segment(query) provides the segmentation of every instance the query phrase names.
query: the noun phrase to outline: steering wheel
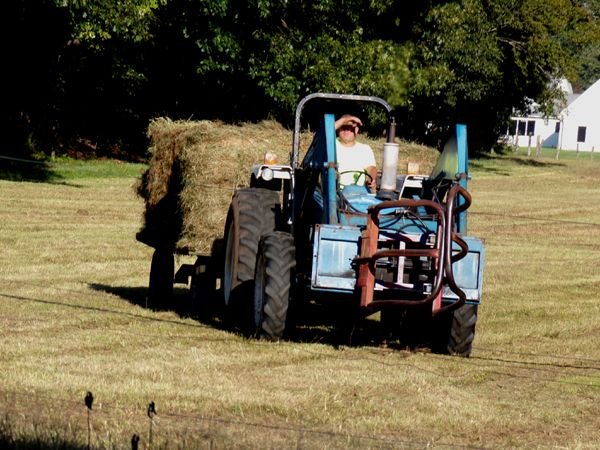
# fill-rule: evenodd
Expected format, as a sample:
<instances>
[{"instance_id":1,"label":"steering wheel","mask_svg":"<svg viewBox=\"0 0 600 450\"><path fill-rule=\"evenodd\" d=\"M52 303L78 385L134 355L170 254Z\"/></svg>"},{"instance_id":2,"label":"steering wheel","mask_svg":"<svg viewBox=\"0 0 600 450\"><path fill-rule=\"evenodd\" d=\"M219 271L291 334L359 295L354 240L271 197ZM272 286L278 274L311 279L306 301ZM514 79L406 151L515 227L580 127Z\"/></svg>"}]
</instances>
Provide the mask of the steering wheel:
<instances>
[{"instance_id":1,"label":"steering wheel","mask_svg":"<svg viewBox=\"0 0 600 450\"><path fill-rule=\"evenodd\" d=\"M353 177L354 181L354 182L350 184L356 185L360 185L358 182L362 175L364 175L367 177L365 185L369 185L373 182L373 178L367 171L363 169L364 170L351 170L340 172L337 174L341 177L342 175L351 173L358 174L358 176Z\"/></svg>"}]
</instances>

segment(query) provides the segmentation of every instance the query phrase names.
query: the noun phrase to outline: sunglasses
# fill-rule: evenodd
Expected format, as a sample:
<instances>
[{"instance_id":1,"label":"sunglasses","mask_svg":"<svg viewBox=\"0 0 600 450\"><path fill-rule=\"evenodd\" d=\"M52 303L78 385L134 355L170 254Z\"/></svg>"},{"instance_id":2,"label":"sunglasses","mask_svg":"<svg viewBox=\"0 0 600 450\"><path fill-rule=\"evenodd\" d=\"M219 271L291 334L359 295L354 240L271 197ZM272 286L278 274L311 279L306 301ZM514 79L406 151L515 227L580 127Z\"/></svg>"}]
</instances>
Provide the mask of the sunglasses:
<instances>
[{"instance_id":1,"label":"sunglasses","mask_svg":"<svg viewBox=\"0 0 600 450\"><path fill-rule=\"evenodd\" d=\"M355 129L358 128L357 126L353 125L344 125L340 127L340 131L350 131L355 132Z\"/></svg>"}]
</instances>

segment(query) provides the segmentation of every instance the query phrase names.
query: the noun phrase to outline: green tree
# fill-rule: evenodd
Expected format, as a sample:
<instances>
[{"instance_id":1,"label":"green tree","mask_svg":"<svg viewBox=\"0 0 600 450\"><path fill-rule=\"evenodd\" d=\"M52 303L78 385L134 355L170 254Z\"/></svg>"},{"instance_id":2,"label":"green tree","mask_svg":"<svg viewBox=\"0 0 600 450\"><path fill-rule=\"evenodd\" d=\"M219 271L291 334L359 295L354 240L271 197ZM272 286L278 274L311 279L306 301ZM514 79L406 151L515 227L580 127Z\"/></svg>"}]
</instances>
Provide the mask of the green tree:
<instances>
[{"instance_id":1,"label":"green tree","mask_svg":"<svg viewBox=\"0 0 600 450\"><path fill-rule=\"evenodd\" d=\"M4 123L10 124L8 136L3 142L2 152L25 155L38 151L69 151L79 149L88 152L108 152L125 143L124 137L131 138L131 128L137 128L138 142L143 138L142 125L148 119L139 113L144 110L139 94L145 85L144 48L151 40L150 28L153 18L153 11L162 3L158 0L133 0L126 2L101 1L33 0L17 0L8 4L3 12L2 43L5 50L10 95L2 110Z\"/></svg>"},{"instance_id":2,"label":"green tree","mask_svg":"<svg viewBox=\"0 0 600 450\"><path fill-rule=\"evenodd\" d=\"M70 39L69 44L61 54L61 88L60 107L61 113L60 128L64 144L76 151L119 154L124 151L128 153L144 147L144 128L148 119L148 105L147 101L148 73L147 53L153 38L151 31L155 20L155 11L166 2L162 0L129 0L125 2L115 2L111 0L75 0L59 2L67 10L69 17Z\"/></svg>"},{"instance_id":3,"label":"green tree","mask_svg":"<svg viewBox=\"0 0 600 450\"><path fill-rule=\"evenodd\" d=\"M574 89L579 90L585 90L600 78L600 44L599 40L594 40L585 48L580 53L578 58L577 75L573 82ZM597 22L600 18L600 0L588 0L583 3Z\"/></svg>"},{"instance_id":4,"label":"green tree","mask_svg":"<svg viewBox=\"0 0 600 450\"><path fill-rule=\"evenodd\" d=\"M9 23L18 23L19 34L5 37L4 42L19 42L7 50L15 96L4 109L4 120L12 124L21 146L92 152L143 151L146 120L159 114L179 118L218 118L226 120L252 120L272 116L288 122L300 98L314 90L383 96L396 107L402 135L431 143L442 142L455 122L467 123L473 149L488 149L514 109L527 109L527 98L537 101L549 112L558 93L550 81L565 76L583 85L596 76L599 44L598 22L599 0L424 0L416 3L397 0L316 0L308 3L285 0L133 0L124 3L110 0L22 0L11 2L3 18Z\"/></svg>"},{"instance_id":5,"label":"green tree","mask_svg":"<svg viewBox=\"0 0 600 450\"><path fill-rule=\"evenodd\" d=\"M442 140L453 124L460 121L470 125L472 140L476 147L484 148L492 145L514 108L523 109L527 107L526 99L535 99L549 111L558 93L549 82L561 76L575 77L577 57L582 50L597 42L597 20L585 3L567 0L471 0L404 2L389 0L323 0L311 2L289 2L282 0L253 0L241 5L223 0L211 13L218 20L211 20L210 36L203 35L200 46L203 57L199 62L198 73L204 76L235 78L236 73L270 102L268 111L276 111L279 117L289 117L297 101L305 94L315 91L352 92L386 97L396 106L405 136L433 142Z\"/></svg>"},{"instance_id":6,"label":"green tree","mask_svg":"<svg viewBox=\"0 0 600 450\"><path fill-rule=\"evenodd\" d=\"M0 152L6 155L28 155L35 151L39 145L40 136L33 132L35 128L45 130L42 137L46 139L54 134L56 122L53 118L56 112L55 106L57 81L59 77L59 55L67 41L67 16L50 0L20 0L5 3L0 20L0 42L3 58L4 92L0 116L5 132L0 143Z\"/></svg>"},{"instance_id":7,"label":"green tree","mask_svg":"<svg viewBox=\"0 0 600 450\"><path fill-rule=\"evenodd\" d=\"M438 2L429 9L415 29L417 38L417 56L413 61L414 86L411 91L412 107L406 111L407 115L427 123L430 129L443 132L448 125L460 121L471 125L469 133L476 148L481 149L489 148L503 129L513 109L527 109L526 98L533 99L550 111L558 92L550 81L565 76L571 79L574 75L578 53L592 42L597 41L598 25L592 14L580 2L563 0L461 0L448 2ZM420 124L413 124L417 131ZM439 139L435 132L430 135Z\"/></svg>"}]
</instances>

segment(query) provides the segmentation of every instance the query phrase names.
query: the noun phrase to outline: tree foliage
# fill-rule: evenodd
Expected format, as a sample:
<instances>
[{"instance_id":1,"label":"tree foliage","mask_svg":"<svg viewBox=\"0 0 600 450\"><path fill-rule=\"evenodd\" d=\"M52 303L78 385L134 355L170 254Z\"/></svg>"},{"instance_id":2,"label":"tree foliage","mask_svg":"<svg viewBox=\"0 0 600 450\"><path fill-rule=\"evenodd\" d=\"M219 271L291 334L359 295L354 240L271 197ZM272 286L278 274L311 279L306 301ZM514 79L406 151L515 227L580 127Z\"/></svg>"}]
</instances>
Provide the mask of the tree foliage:
<instances>
[{"instance_id":1,"label":"tree foliage","mask_svg":"<svg viewBox=\"0 0 600 450\"><path fill-rule=\"evenodd\" d=\"M558 93L551 81L564 76L583 88L600 77L598 15L600 8L599 0L424 0L416 3L397 0L316 0L308 3L283 0L132 0L120 3L109 0L20 0L13 3L5 17L22 25L21 45L7 54L19 66L13 79L19 101L10 103L4 114L23 130L19 138L40 149L122 150L141 153L143 146L143 132L148 119L159 114L179 118L219 118L225 120L253 120L271 116L288 122L300 97L317 90L382 96L395 106L403 136L434 144L443 138L454 123L467 122L473 145L482 150L490 147L514 108L525 109L530 98L550 109Z\"/></svg>"},{"instance_id":2,"label":"tree foliage","mask_svg":"<svg viewBox=\"0 0 600 450\"><path fill-rule=\"evenodd\" d=\"M600 78L600 40L592 40L584 48L579 55L577 63L577 74L573 81L573 87L579 90L583 90L588 87ZM588 11L596 21L600 19L600 0L587 0L584 4Z\"/></svg>"}]
</instances>

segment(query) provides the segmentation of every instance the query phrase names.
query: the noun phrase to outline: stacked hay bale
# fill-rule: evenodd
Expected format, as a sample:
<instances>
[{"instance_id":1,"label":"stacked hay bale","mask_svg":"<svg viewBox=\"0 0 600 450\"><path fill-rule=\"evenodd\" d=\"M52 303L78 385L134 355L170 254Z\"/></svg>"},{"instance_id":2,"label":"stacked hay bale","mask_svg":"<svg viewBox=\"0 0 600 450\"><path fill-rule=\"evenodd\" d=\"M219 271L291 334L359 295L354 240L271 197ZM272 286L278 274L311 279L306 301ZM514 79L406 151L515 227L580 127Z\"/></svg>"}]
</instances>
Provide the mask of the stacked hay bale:
<instances>
[{"instance_id":1,"label":"stacked hay bale","mask_svg":"<svg viewBox=\"0 0 600 450\"><path fill-rule=\"evenodd\" d=\"M139 240L155 248L163 248L173 252L209 254L215 239L222 237L226 217L232 194L237 188L248 186L251 166L262 161L264 155L267 151L276 153L283 164L288 164L293 132L272 121L265 121L255 124L231 125L213 121L174 121L161 117L151 122L148 129L151 157L148 168L135 188L145 203L144 224L138 235ZM429 173L439 154L436 150L420 146L411 146L401 143L401 157L399 163L399 171L404 172L408 160L420 162L422 173ZM374 140L361 135L361 141L368 143L374 148L380 168L383 139ZM310 141L310 133L305 133L302 140L304 150Z\"/></svg>"},{"instance_id":2,"label":"stacked hay bale","mask_svg":"<svg viewBox=\"0 0 600 450\"><path fill-rule=\"evenodd\" d=\"M138 236L139 240L155 248L165 248L177 252L208 253L214 240L222 235L224 223L233 191L248 184L252 165L261 161L266 151L275 151L283 162L287 162L293 134L274 121L267 121L256 124L232 125L211 121L177 121L161 118L151 122L148 129L151 157L148 168L137 186L137 192L145 201L144 225Z\"/></svg>"}]
</instances>

